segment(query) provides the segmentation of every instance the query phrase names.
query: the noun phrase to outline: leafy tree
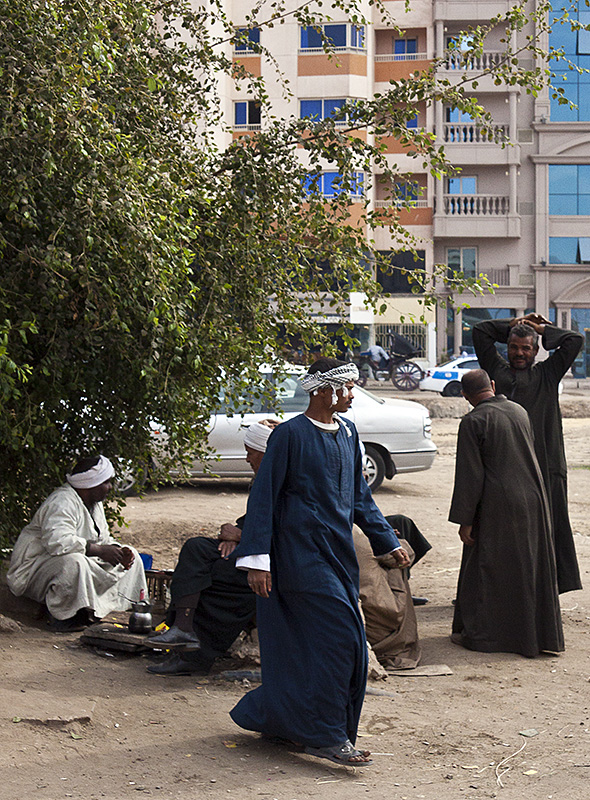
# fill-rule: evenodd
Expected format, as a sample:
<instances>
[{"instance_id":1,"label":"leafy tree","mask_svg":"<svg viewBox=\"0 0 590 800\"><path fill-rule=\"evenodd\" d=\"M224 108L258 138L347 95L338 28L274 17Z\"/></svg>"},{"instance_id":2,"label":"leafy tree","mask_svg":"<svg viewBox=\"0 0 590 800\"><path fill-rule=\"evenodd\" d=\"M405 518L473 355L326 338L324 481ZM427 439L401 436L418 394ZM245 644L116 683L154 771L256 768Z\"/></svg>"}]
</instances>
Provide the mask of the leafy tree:
<instances>
[{"instance_id":1,"label":"leafy tree","mask_svg":"<svg viewBox=\"0 0 590 800\"><path fill-rule=\"evenodd\" d=\"M219 386L224 385L230 408L245 383L256 379L259 361L276 361L287 336L299 334L308 342L322 341L322 332L308 314L314 303L344 317L349 289L365 291L370 302L378 302L371 231L381 224L391 225L404 250L413 243L395 217L370 210L357 192L358 173L380 171L394 192L400 177L383 156L382 137L395 136L439 177L451 169L429 133L407 127L417 103L448 102L467 111L485 126L491 122L483 107L465 95L466 81L441 81L434 69L391 86L384 95L344 107L338 116L321 121L273 118L264 82L233 63L226 45L244 38L225 13L223 0L191 3L173 0L0 0L0 416L0 535L6 544L79 453L103 451L137 467L150 459L150 420L165 426L174 460L205 451L207 417L220 405ZM536 93L548 76L547 56L537 47L547 5L527 12L526 2L491 22L506 28L506 58L494 69L497 79ZM230 76L260 103L268 123L256 136L239 138L222 150L215 145L215 132L224 124L217 92L218 80ZM360 0L335 0L323 12L321 4L258 0L248 17L248 27L272 28L290 16L303 25L321 25L336 8L356 24L364 24ZM341 175L341 191L328 203L319 189L317 177L325 163ZM408 276L423 289L425 304L435 302L433 278L417 270ZM523 48L541 57L536 69L522 70L517 59ZM470 31L470 50L478 53L489 29ZM481 287L456 275L457 285L476 291ZM258 43L252 47L273 64L273 54ZM359 130L375 134L375 144L367 144ZM335 59L332 43L324 37L323 48ZM516 32L520 50L513 47L510 32ZM373 3L386 16L384 3Z\"/></svg>"}]
</instances>

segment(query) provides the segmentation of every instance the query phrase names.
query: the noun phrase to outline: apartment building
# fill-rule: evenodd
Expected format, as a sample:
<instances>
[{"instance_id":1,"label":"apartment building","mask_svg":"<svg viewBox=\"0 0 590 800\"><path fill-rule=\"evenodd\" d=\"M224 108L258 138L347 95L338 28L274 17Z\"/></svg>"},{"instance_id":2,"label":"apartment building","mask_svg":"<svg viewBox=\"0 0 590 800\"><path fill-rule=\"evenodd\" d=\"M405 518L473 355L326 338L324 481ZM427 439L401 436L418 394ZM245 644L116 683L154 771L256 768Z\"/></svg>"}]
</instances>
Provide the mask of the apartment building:
<instances>
[{"instance_id":1,"label":"apartment building","mask_svg":"<svg viewBox=\"0 0 590 800\"><path fill-rule=\"evenodd\" d=\"M515 86L496 85L491 79L479 80L477 99L493 115L493 137L483 137L477 124L453 107L417 108L413 124L433 132L452 163L461 169L457 176L436 180L394 140L387 140L387 156L421 188L421 194L412 198L412 207L401 212L401 221L419 241L420 264L429 272L436 263L475 277L484 273L496 287L494 294L452 296L444 286L438 287L441 301L454 300L426 313L426 322L408 323L409 316L418 319L423 310L402 274L377 276L386 292L392 293L381 316L369 315L357 297L351 297L350 318L363 345L394 331L410 336L429 364L471 345L471 326L480 319L524 314L533 308L563 326L590 332L590 93L590 74L572 72L560 61L556 77L577 109L556 102L548 88L535 98ZM274 69L242 42L232 55L251 72L265 78L275 116L327 116L349 98L369 98L395 81L430 65L435 58L442 58L441 73L450 79L477 74L500 57L502 30L493 31L486 41L485 53L465 66L457 57L464 31L471 25L484 25L512 4L504 0L412 0L410 12L406 12L404 0L386 0L386 7L402 29L401 33L383 22L367 2L365 12L373 24L364 29L351 24L335 10L326 32L334 42L339 57L332 61L322 52L320 36L313 29L301 27L289 18L272 29L249 32L255 41L260 35L289 82L292 96L286 96ZM236 137L265 125L257 105L228 82L224 96L226 114ZM572 32L567 25L555 25L543 44L563 47L568 59L582 68L590 67L590 31ZM409 253L401 252L386 227L373 233L379 250L399 266L416 266ZM374 180L370 202L385 211L391 205L386 187ZM228 11L237 26L245 25L248 2L228 0ZM587 346L576 364L577 375L586 375L590 369L590 337L587 332ZM323 192L329 197L334 176L328 169L322 177ZM590 14L581 0L578 21L590 23ZM328 326L335 321L317 311Z\"/></svg>"}]
</instances>

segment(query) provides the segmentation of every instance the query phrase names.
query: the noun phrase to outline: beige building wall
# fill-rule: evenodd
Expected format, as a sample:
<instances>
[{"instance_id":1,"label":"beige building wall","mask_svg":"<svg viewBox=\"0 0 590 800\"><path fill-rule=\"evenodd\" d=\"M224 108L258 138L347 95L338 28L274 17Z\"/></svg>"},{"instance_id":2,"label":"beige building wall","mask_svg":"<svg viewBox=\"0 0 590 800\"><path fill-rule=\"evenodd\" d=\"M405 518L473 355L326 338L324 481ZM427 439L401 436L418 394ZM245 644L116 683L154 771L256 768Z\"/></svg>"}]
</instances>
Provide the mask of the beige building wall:
<instances>
[{"instance_id":1,"label":"beige building wall","mask_svg":"<svg viewBox=\"0 0 590 800\"><path fill-rule=\"evenodd\" d=\"M475 252L475 275L484 274L495 286L495 293L453 295L440 285L441 299L471 306L450 315L442 303L436 314L436 326L430 325L426 333L431 360L459 350L470 341L470 325L478 318L535 309L560 323L576 324L582 310L588 309L590 329L590 281L586 264L552 265L549 258L549 237L590 237L590 217L549 216L549 165L561 163L590 164L590 122L552 122L549 89L534 98L516 87L495 86L491 79L480 79L476 98L492 114L495 141L487 141L469 120L457 119L443 105L417 109L418 125L434 133L461 177L475 180L451 184L446 180L436 180L395 141L386 141L389 162L412 174L425 191L415 209L404 213L403 222L424 249L426 269ZM264 75L274 115L281 117L299 116L299 100L350 97L368 98L387 90L390 80L398 80L431 63L432 58L445 56L448 39L473 25L484 25L513 4L507 0L413 0L408 13L404 0L386 0L387 9L405 34L398 33L366 2L363 9L373 23L367 32L365 51L344 51L332 62L323 53L300 53L300 28L290 19L262 33L262 41L272 52L293 96L288 95L274 68L256 56L239 57L253 73ZM419 317L421 309L414 295L397 294L387 301L387 312L372 324L397 324L402 318ZM474 64L473 75L497 59L504 31L500 26L488 36L481 63ZM248 97L228 82L220 89L230 129L235 103ZM243 0L228 0L228 13L239 27L251 5ZM373 232L378 249L386 252L399 246L386 227ZM416 40L416 52L406 59L394 54L395 40L404 37ZM470 71L461 70L450 60L439 69L448 80L463 79ZM384 207L385 188L375 185L369 198L376 208ZM332 9L333 23L346 22L342 13ZM514 42L517 46L533 31L525 28ZM296 7L298 0L290 0L288 8ZM549 46L546 35L540 45ZM230 141L232 132L221 135Z\"/></svg>"}]
</instances>

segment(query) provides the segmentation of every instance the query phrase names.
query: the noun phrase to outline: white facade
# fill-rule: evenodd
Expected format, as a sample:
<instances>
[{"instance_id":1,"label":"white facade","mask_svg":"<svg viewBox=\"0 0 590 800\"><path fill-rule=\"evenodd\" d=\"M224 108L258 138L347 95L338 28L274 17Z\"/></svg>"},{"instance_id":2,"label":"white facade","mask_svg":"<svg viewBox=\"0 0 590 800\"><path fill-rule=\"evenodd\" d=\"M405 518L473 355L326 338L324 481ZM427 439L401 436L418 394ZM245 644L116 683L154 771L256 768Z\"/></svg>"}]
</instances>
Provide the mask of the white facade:
<instances>
[{"instance_id":1,"label":"white facade","mask_svg":"<svg viewBox=\"0 0 590 800\"><path fill-rule=\"evenodd\" d=\"M417 124L434 133L453 164L462 169L458 181L435 180L417 160L411 159L395 141L388 142L388 156L403 170L411 173L424 190L414 209L402 212L402 222L421 242L427 272L435 264L458 264L475 277L483 272L496 286L494 294L456 296L456 303L469 303L471 309L451 313L442 305L426 318L431 324L422 326L424 358L452 353L469 344L472 323L489 315L518 314L534 309L553 318L557 324L590 329L590 275L581 255L566 264L553 264L558 247L573 253L573 238L590 240L590 212L580 200L576 214L554 213L561 173L550 168L556 165L590 165L590 112L585 121L552 119L552 115L565 113L551 101L549 89L535 99L518 87L496 86L492 80L479 80L477 100L491 113L497 133L496 142L484 140L477 125L441 104L417 110ZM386 0L386 7L403 30L402 34L382 22L376 11L365 2L365 15L373 21L362 47L345 46L331 62L318 48L301 49L301 29L292 19L261 32L263 44L271 51L288 86L289 96L273 65L251 53L234 54L252 73L264 75L273 113L278 117L300 116L300 101L327 101L345 98L369 98L388 87L390 81L405 77L446 54L448 41L471 25L484 24L512 4L487 0L413 0L408 14L403 0ZM405 319L422 313L415 296L397 285L383 316L375 319L370 338ZM500 57L502 30L488 35L484 55L474 63L474 74ZM228 120L236 122L236 103L242 103L240 114L248 97L227 80L222 96ZM249 2L234 0L227 12L237 27L245 25ZM397 248L387 228L374 231L378 250L389 251ZM450 80L469 74L450 58L441 70ZM233 131L254 129L265 120L251 123L247 111ZM380 208L382 189L375 185L371 201ZM332 9L333 24L346 23L343 13ZM586 372L585 357L578 368ZM550 188L554 195L550 215ZM501 145L506 136L511 144Z\"/></svg>"}]
</instances>

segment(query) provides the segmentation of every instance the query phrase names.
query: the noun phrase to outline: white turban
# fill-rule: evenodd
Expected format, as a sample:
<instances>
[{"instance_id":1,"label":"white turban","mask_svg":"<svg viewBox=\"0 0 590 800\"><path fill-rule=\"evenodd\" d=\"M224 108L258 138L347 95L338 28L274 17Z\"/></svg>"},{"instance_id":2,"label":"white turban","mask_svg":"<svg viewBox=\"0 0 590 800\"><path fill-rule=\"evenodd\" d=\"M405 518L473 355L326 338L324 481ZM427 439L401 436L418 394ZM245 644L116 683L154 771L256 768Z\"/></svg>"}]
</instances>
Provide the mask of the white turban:
<instances>
[{"instance_id":1,"label":"white turban","mask_svg":"<svg viewBox=\"0 0 590 800\"><path fill-rule=\"evenodd\" d=\"M302 386L306 392L316 395L319 389L328 388L332 388L332 404L335 405L338 401L336 390L342 388L344 397L348 396L348 390L345 385L350 381L357 381L359 374L356 364L352 363L342 364L325 372L306 373L301 380Z\"/></svg>"},{"instance_id":2,"label":"white turban","mask_svg":"<svg viewBox=\"0 0 590 800\"><path fill-rule=\"evenodd\" d=\"M244 444L249 447L262 453L266 452L267 441L274 428L259 422L253 422L248 428L244 436Z\"/></svg>"},{"instance_id":3,"label":"white turban","mask_svg":"<svg viewBox=\"0 0 590 800\"><path fill-rule=\"evenodd\" d=\"M66 478L68 482L73 488L80 489L87 489L96 487L113 477L115 473L114 467L109 459L100 454L98 463L94 466L83 472L72 474L67 474Z\"/></svg>"}]
</instances>

